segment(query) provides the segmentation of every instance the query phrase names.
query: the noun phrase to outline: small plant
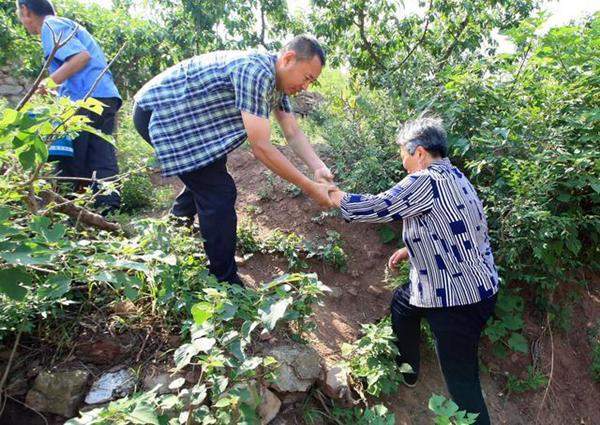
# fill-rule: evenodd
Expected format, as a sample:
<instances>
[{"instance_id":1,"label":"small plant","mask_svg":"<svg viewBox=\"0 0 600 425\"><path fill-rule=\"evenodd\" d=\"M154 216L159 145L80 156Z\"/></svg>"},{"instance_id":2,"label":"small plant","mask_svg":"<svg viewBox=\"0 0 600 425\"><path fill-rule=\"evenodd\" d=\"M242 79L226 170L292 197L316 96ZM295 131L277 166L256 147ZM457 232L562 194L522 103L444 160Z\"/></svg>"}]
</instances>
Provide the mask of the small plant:
<instances>
[{"instance_id":1,"label":"small plant","mask_svg":"<svg viewBox=\"0 0 600 425\"><path fill-rule=\"evenodd\" d=\"M413 371L407 363L398 368L396 361L398 351L394 341L395 337L392 330L389 316L376 324L361 325L365 335L353 344L342 344L342 356L346 359L345 364L353 378L357 381L359 394L363 392L360 387L364 385L364 389L367 393L377 397L382 394L390 394L396 391L402 380L402 373L407 373Z\"/></svg>"},{"instance_id":2,"label":"small plant","mask_svg":"<svg viewBox=\"0 0 600 425\"><path fill-rule=\"evenodd\" d=\"M528 391L534 391L544 387L548 382L548 377L531 365L527 366L527 374L526 378L522 379L512 375L508 375L507 386L507 393L520 393Z\"/></svg>"},{"instance_id":3,"label":"small plant","mask_svg":"<svg viewBox=\"0 0 600 425\"><path fill-rule=\"evenodd\" d=\"M524 324L523 319L524 301L522 297L511 292L506 289L499 292L498 299L495 311L495 317L490 318L484 331L493 344L493 350L494 354L500 357L506 357L507 353L507 348L511 350L523 353L527 353L529 349L527 341L521 332Z\"/></svg>"},{"instance_id":4,"label":"small plant","mask_svg":"<svg viewBox=\"0 0 600 425\"><path fill-rule=\"evenodd\" d=\"M478 413L469 413L463 410L459 410L459 407L451 400L449 400L440 395L433 394L430 399L428 406L431 411L436 415L434 421L435 425L470 425L474 423L479 415Z\"/></svg>"},{"instance_id":5,"label":"small plant","mask_svg":"<svg viewBox=\"0 0 600 425\"><path fill-rule=\"evenodd\" d=\"M591 355L592 359L590 369L592 377L596 382L600 382L600 320L595 326L590 329L589 333L591 349L592 349Z\"/></svg>"},{"instance_id":6,"label":"small plant","mask_svg":"<svg viewBox=\"0 0 600 425\"><path fill-rule=\"evenodd\" d=\"M134 174L124 181L121 191L121 196L122 204L121 208L123 212L130 213L147 208L151 207L155 199L154 193L154 187L148 176L144 174Z\"/></svg>"},{"instance_id":7,"label":"small plant","mask_svg":"<svg viewBox=\"0 0 600 425\"><path fill-rule=\"evenodd\" d=\"M321 258L327 263L341 271L346 271L348 258L340 244L340 234L328 229L326 243L319 245L314 248L309 244L306 248L309 251L308 258L314 257Z\"/></svg>"},{"instance_id":8,"label":"small plant","mask_svg":"<svg viewBox=\"0 0 600 425\"><path fill-rule=\"evenodd\" d=\"M335 423L363 425L395 425L395 415L388 410L384 405L379 404L371 407L363 408L355 407L351 409L335 408L332 411L332 417L337 421Z\"/></svg>"}]
</instances>

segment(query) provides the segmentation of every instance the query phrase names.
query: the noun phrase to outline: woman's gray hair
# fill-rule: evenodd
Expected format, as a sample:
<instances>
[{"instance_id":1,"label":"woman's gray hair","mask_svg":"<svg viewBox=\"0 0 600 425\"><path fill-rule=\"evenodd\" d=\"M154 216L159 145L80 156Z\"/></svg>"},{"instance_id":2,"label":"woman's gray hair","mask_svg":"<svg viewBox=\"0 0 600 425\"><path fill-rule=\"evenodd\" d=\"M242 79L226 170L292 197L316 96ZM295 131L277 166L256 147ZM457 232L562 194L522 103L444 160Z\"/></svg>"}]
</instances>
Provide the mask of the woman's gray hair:
<instances>
[{"instance_id":1,"label":"woman's gray hair","mask_svg":"<svg viewBox=\"0 0 600 425\"><path fill-rule=\"evenodd\" d=\"M438 117L426 117L406 122L398 134L397 139L397 143L405 148L411 156L414 154L418 146L422 146L427 151L434 156L446 157L448 153L447 137L443 125L442 119Z\"/></svg>"}]
</instances>

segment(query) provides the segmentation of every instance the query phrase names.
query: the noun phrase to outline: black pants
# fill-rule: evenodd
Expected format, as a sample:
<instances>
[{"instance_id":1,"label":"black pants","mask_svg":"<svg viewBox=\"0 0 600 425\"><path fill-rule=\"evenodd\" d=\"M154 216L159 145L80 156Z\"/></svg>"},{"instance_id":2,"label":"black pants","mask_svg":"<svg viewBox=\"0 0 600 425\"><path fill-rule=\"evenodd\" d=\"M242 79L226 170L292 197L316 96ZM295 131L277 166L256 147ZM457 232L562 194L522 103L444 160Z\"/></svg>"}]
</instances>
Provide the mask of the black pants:
<instances>
[{"instance_id":1,"label":"black pants","mask_svg":"<svg viewBox=\"0 0 600 425\"><path fill-rule=\"evenodd\" d=\"M409 284L394 291L391 309L393 329L397 339L396 343L400 353L400 362L410 364L415 373L419 374L420 362L419 344L420 340L420 324L422 317L427 320L434 335L439 362L450 395L461 410L479 414L476 424L485 425L490 423L489 415L482 394L479 375L478 348L481 333L485 324L494 311L496 296L471 305L441 308L421 308L409 304Z\"/></svg>"},{"instance_id":2,"label":"black pants","mask_svg":"<svg viewBox=\"0 0 600 425\"><path fill-rule=\"evenodd\" d=\"M175 200L170 213L178 217L192 217L196 215L197 211L193 195L191 191L186 187L184 187ZM133 111L133 119L135 128L143 139L147 142L152 145L148 129L150 120L152 113L144 110L136 105L135 104Z\"/></svg>"},{"instance_id":3,"label":"black pants","mask_svg":"<svg viewBox=\"0 0 600 425\"><path fill-rule=\"evenodd\" d=\"M96 179L104 179L116 176L119 172L115 147L95 134L83 132L73 141L74 157L58 157L57 172L60 176L67 177L90 178L95 174ZM100 115L87 110L80 110L77 114L88 116L91 120L90 125L108 135L113 135L116 124L116 115L121 105L121 100L117 98L96 98L106 105ZM120 196L116 191L96 198L95 206L116 209L120 208ZM76 187L82 186L81 181L73 181ZM98 190L98 185L93 185L92 189L95 194Z\"/></svg>"},{"instance_id":4,"label":"black pants","mask_svg":"<svg viewBox=\"0 0 600 425\"><path fill-rule=\"evenodd\" d=\"M227 158L224 157L199 169L178 176L185 185L185 190L178 196L178 200L185 191L184 201L189 203L188 196L192 199L193 211L188 208L186 216L198 214L205 251L209 260L209 270L218 280L237 284L241 284L235 261L235 252L237 241L237 217L235 209L237 190L233 179L226 169ZM135 127L139 133L147 142L151 144L148 128L151 114L135 105L133 115Z\"/></svg>"}]
</instances>

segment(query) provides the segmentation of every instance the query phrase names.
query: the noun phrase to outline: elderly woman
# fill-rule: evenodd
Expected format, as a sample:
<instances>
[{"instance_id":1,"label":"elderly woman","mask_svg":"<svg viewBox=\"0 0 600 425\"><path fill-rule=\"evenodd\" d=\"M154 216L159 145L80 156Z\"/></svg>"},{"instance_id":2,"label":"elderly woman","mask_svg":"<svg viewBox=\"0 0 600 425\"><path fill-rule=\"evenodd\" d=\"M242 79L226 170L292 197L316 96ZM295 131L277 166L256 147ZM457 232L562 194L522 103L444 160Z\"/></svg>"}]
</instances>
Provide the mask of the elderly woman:
<instances>
[{"instance_id":1,"label":"elderly woman","mask_svg":"<svg viewBox=\"0 0 600 425\"><path fill-rule=\"evenodd\" d=\"M331 193L332 200L340 207L345 220L378 223L402 219L404 247L396 251L389 260L390 269L396 267L400 261L410 261L410 282L394 292L391 308L392 322L400 355L397 362L410 364L414 373L404 374L405 383L412 388L417 382L420 363L419 347L421 318L428 321L435 339L438 357L449 392L460 409L479 414L476 424L489 424L489 417L480 386L478 363L478 347L481 331L494 309L499 282L488 235L486 219L481 203L474 188L462 172L451 164L447 157L447 138L440 119L425 118L406 123L398 138L403 164L409 175L388 191L375 195L345 193L341 191Z\"/></svg>"}]
</instances>

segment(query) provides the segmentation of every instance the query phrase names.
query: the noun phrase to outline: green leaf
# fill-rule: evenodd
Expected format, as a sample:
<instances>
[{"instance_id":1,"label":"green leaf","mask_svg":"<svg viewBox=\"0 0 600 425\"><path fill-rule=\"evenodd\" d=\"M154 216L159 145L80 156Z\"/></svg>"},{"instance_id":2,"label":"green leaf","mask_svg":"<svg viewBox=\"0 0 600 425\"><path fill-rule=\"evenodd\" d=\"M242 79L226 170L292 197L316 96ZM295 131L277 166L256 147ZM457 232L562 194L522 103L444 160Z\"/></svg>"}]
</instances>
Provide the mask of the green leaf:
<instances>
[{"instance_id":1,"label":"green leaf","mask_svg":"<svg viewBox=\"0 0 600 425\"><path fill-rule=\"evenodd\" d=\"M71 283L71 279L68 275L60 273L49 277L46 282L42 284L38 290L38 295L44 298L49 298L56 299L60 298L69 291Z\"/></svg>"},{"instance_id":2,"label":"green leaf","mask_svg":"<svg viewBox=\"0 0 600 425\"><path fill-rule=\"evenodd\" d=\"M226 397L219 399L213 406L219 408L229 406L231 403L231 398L227 397Z\"/></svg>"},{"instance_id":3,"label":"green leaf","mask_svg":"<svg viewBox=\"0 0 600 425\"><path fill-rule=\"evenodd\" d=\"M378 233L383 244L384 243L389 243L393 241L396 237L395 231L389 226L383 226L378 229Z\"/></svg>"},{"instance_id":4,"label":"green leaf","mask_svg":"<svg viewBox=\"0 0 600 425\"><path fill-rule=\"evenodd\" d=\"M0 128L7 127L13 124L17 119L19 115L19 112L13 109L7 108L3 111L2 119L0 121Z\"/></svg>"},{"instance_id":5,"label":"green leaf","mask_svg":"<svg viewBox=\"0 0 600 425\"><path fill-rule=\"evenodd\" d=\"M20 301L27 295L27 289L22 286L31 284L32 278L24 269L20 267L0 270L0 292L15 300Z\"/></svg>"},{"instance_id":6,"label":"green leaf","mask_svg":"<svg viewBox=\"0 0 600 425\"><path fill-rule=\"evenodd\" d=\"M529 348L528 349L528 344L526 339L523 335L519 333L513 332L508 340L508 344L510 348L514 351L522 352L523 353L527 353Z\"/></svg>"},{"instance_id":7,"label":"green leaf","mask_svg":"<svg viewBox=\"0 0 600 425\"><path fill-rule=\"evenodd\" d=\"M127 415L128 419L134 424L139 424L144 425L148 424L155 425L159 425L158 417L153 407L149 405L145 404L138 404L132 412Z\"/></svg>"},{"instance_id":8,"label":"green leaf","mask_svg":"<svg viewBox=\"0 0 600 425\"><path fill-rule=\"evenodd\" d=\"M274 303L270 304L263 308L260 308L259 311L260 319L264 327L269 331L273 330L280 319L284 317L288 307L293 303L293 297L286 297Z\"/></svg>"},{"instance_id":9,"label":"green leaf","mask_svg":"<svg viewBox=\"0 0 600 425\"><path fill-rule=\"evenodd\" d=\"M201 302L194 305L191 309L191 313L194 319L194 321L197 325L201 325L207 320L212 317L214 312L212 304L205 302Z\"/></svg>"}]
</instances>

